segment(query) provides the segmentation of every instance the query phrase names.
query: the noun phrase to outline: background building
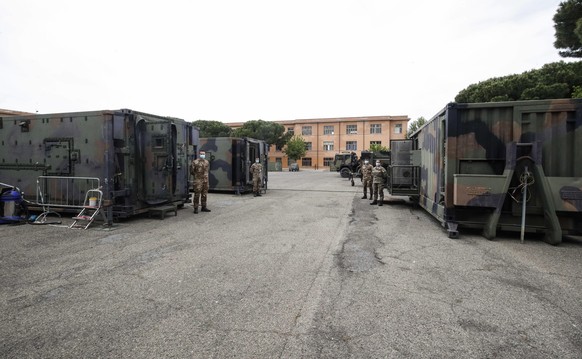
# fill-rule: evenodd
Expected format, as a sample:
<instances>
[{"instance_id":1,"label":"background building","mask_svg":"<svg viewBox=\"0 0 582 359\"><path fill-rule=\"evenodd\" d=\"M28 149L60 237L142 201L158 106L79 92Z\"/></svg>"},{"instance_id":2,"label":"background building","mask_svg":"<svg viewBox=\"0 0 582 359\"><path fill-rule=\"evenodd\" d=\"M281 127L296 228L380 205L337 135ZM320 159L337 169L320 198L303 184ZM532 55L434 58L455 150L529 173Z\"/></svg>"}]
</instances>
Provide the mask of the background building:
<instances>
[{"instance_id":1,"label":"background building","mask_svg":"<svg viewBox=\"0 0 582 359\"><path fill-rule=\"evenodd\" d=\"M0 116L5 116L7 117L12 116L29 115L33 114L33 113L18 111L11 110L5 109L0 109Z\"/></svg>"},{"instance_id":2,"label":"background building","mask_svg":"<svg viewBox=\"0 0 582 359\"><path fill-rule=\"evenodd\" d=\"M362 150L368 150L372 144L379 144L389 148L391 139L402 139L406 137L407 124L410 119L406 116L373 116L369 117L348 117L334 118L302 119L287 121L273 121L284 126L287 132L302 136L307 144L307 151L305 156L297 161L300 167L315 169L327 167L331 164L336 154L347 151L354 151L359 155ZM270 147L269 154L270 160L276 168L287 168L290 163L286 155L282 152L282 148ZM243 123L226 123L229 127L236 128L241 127Z\"/></svg>"}]
</instances>

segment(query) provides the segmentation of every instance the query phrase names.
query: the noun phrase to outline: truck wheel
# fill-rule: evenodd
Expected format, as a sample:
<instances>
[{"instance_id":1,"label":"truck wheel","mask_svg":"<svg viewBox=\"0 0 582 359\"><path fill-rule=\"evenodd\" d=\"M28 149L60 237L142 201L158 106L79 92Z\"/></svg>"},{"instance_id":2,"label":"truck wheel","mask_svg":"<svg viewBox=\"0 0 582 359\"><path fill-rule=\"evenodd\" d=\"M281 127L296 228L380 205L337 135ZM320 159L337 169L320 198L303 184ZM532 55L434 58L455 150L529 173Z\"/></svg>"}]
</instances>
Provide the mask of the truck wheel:
<instances>
[{"instance_id":1,"label":"truck wheel","mask_svg":"<svg viewBox=\"0 0 582 359\"><path fill-rule=\"evenodd\" d=\"M350 173L351 171L347 168L343 168L340 170L340 174L342 178L348 178L350 177Z\"/></svg>"}]
</instances>

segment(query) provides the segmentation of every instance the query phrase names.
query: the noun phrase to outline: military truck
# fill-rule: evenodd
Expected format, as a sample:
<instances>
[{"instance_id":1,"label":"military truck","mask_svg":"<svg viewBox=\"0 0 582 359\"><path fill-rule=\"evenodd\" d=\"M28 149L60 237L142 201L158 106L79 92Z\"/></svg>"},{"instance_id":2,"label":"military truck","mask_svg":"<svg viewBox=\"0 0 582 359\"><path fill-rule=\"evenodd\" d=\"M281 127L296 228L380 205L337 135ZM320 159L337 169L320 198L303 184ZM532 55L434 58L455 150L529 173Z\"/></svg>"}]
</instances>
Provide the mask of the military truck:
<instances>
[{"instance_id":1,"label":"military truck","mask_svg":"<svg viewBox=\"0 0 582 359\"><path fill-rule=\"evenodd\" d=\"M189 175L188 166L197 149L199 137L198 129L188 122L176 118L159 116L127 109L83 112L24 115L0 117L0 181L19 188L26 199L41 209L51 208L62 212L77 212L86 204L88 192L92 190L102 193L101 202L108 222L118 217L126 217L147 212L152 208L164 204L181 206L189 199L188 182Z\"/></svg>"},{"instance_id":2,"label":"military truck","mask_svg":"<svg viewBox=\"0 0 582 359\"><path fill-rule=\"evenodd\" d=\"M358 164L358 158L356 152L343 152L335 155L333 163L330 167L330 171L335 171L339 172L342 178L350 178L350 173L356 171Z\"/></svg>"},{"instance_id":3,"label":"military truck","mask_svg":"<svg viewBox=\"0 0 582 359\"><path fill-rule=\"evenodd\" d=\"M268 174L268 150L269 146L265 141L249 138L220 137L200 138L200 150L206 152L206 159L210 161L209 180L209 191L216 191L233 192L237 194L252 192L253 186L250 168L258 156L263 167L261 182L263 192L267 190Z\"/></svg>"}]
</instances>

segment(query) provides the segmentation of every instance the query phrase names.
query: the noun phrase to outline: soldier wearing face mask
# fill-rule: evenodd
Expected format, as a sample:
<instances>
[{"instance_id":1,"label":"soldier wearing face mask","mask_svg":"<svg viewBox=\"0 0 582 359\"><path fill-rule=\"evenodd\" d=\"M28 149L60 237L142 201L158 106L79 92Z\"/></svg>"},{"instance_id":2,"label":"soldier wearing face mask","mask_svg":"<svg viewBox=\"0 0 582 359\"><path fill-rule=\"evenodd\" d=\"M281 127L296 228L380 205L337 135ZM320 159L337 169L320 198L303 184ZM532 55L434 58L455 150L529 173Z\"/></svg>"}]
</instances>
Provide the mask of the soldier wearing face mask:
<instances>
[{"instance_id":1,"label":"soldier wearing face mask","mask_svg":"<svg viewBox=\"0 0 582 359\"><path fill-rule=\"evenodd\" d=\"M371 200L373 195L372 184L372 171L373 167L366 158L361 168L362 177L363 191L363 195L362 199L367 199L367 194L368 188L370 193L370 198Z\"/></svg>"},{"instance_id":2,"label":"soldier wearing face mask","mask_svg":"<svg viewBox=\"0 0 582 359\"><path fill-rule=\"evenodd\" d=\"M252 172L253 190L254 196L261 196L260 191L260 183L262 175L263 166L260 164L260 160L258 157L255 159L255 163L250 167L251 174Z\"/></svg>"},{"instance_id":3,"label":"soldier wearing face mask","mask_svg":"<svg viewBox=\"0 0 582 359\"><path fill-rule=\"evenodd\" d=\"M211 212L211 210L207 208L207 199L209 175L209 162L205 158L205 152L200 150L199 158L192 161L190 171L194 178L194 192L193 201L194 213L198 213L198 204L200 200L201 206L201 212Z\"/></svg>"},{"instance_id":4,"label":"soldier wearing face mask","mask_svg":"<svg viewBox=\"0 0 582 359\"><path fill-rule=\"evenodd\" d=\"M387 176L387 172L385 168L381 166L380 161L376 161L376 166L372 169L373 185L373 202L369 203L372 205L378 204L379 206L383 205L384 194L383 192L384 188L384 184L386 180ZM379 201L377 200L379 196Z\"/></svg>"}]
</instances>

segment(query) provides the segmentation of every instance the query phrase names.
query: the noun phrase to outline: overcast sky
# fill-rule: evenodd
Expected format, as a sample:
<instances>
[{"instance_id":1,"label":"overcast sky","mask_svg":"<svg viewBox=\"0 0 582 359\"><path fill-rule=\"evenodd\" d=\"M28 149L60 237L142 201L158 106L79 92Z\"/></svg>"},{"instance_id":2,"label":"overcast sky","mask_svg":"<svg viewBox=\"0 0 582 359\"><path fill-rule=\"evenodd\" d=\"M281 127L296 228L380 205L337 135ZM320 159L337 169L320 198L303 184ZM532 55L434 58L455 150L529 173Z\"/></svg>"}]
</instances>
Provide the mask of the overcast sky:
<instances>
[{"instance_id":1,"label":"overcast sky","mask_svg":"<svg viewBox=\"0 0 582 359\"><path fill-rule=\"evenodd\" d=\"M454 98L458 92L469 85L489 78L524 72L561 59L554 47L553 17L561 0L417 0L413 1L373 0L173 0L156 1L102 0L97 1L63 0L0 0L0 108L41 113L83 111L124 108L190 120L213 120L233 122L357 116L406 115L413 119L423 116L428 119Z\"/></svg>"}]
</instances>

